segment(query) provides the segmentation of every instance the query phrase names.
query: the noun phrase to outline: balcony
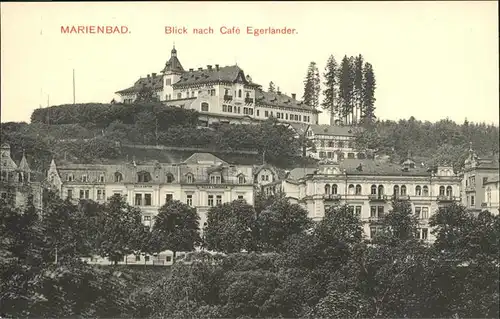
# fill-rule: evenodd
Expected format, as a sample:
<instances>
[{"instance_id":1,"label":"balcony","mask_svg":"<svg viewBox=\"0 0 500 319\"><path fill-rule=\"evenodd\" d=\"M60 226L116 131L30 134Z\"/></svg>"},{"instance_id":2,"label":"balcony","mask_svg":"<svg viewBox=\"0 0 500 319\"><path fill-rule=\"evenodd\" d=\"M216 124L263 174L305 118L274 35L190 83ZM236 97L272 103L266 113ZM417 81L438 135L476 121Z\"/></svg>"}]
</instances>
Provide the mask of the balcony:
<instances>
[{"instance_id":1,"label":"balcony","mask_svg":"<svg viewBox=\"0 0 500 319\"><path fill-rule=\"evenodd\" d=\"M233 100L233 96L231 95L224 95L224 101L231 101Z\"/></svg>"},{"instance_id":2,"label":"balcony","mask_svg":"<svg viewBox=\"0 0 500 319\"><path fill-rule=\"evenodd\" d=\"M379 195L373 194L368 196L369 201L376 202L374 201L379 201L383 202L387 201L387 196L385 195Z\"/></svg>"},{"instance_id":3,"label":"balcony","mask_svg":"<svg viewBox=\"0 0 500 319\"><path fill-rule=\"evenodd\" d=\"M437 197L437 201L440 202L452 202L456 200L456 198L454 196L440 195L438 196Z\"/></svg>"},{"instance_id":4,"label":"balcony","mask_svg":"<svg viewBox=\"0 0 500 319\"><path fill-rule=\"evenodd\" d=\"M393 200L407 201L410 200L410 196L408 195L404 195L394 194L392 197Z\"/></svg>"},{"instance_id":5,"label":"balcony","mask_svg":"<svg viewBox=\"0 0 500 319\"><path fill-rule=\"evenodd\" d=\"M324 200L337 201L339 201L341 197L341 195L337 194L324 194L323 197Z\"/></svg>"},{"instance_id":6,"label":"balcony","mask_svg":"<svg viewBox=\"0 0 500 319\"><path fill-rule=\"evenodd\" d=\"M245 101L244 99L245 104L252 104L254 103L254 99L252 98L245 98Z\"/></svg>"},{"instance_id":7,"label":"balcony","mask_svg":"<svg viewBox=\"0 0 500 319\"><path fill-rule=\"evenodd\" d=\"M375 224L380 223L383 221L383 217L372 216L368 218L369 223Z\"/></svg>"},{"instance_id":8,"label":"balcony","mask_svg":"<svg viewBox=\"0 0 500 319\"><path fill-rule=\"evenodd\" d=\"M475 192L475 190L476 192L475 185L470 186L470 185L466 187L465 190L467 192Z\"/></svg>"}]
</instances>

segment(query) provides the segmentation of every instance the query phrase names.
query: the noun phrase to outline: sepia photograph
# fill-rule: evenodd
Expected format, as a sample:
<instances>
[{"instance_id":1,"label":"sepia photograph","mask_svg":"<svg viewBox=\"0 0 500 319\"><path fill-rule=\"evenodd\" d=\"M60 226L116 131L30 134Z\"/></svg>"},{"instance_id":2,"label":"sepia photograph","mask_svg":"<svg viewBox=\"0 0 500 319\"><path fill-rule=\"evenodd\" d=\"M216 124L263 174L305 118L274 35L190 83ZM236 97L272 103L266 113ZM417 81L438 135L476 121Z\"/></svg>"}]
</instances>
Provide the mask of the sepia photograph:
<instances>
[{"instance_id":1,"label":"sepia photograph","mask_svg":"<svg viewBox=\"0 0 500 319\"><path fill-rule=\"evenodd\" d=\"M137 1L121 2L1 2L0 318L238 318L499 318L500 252L499 68L498 1Z\"/></svg>"}]
</instances>

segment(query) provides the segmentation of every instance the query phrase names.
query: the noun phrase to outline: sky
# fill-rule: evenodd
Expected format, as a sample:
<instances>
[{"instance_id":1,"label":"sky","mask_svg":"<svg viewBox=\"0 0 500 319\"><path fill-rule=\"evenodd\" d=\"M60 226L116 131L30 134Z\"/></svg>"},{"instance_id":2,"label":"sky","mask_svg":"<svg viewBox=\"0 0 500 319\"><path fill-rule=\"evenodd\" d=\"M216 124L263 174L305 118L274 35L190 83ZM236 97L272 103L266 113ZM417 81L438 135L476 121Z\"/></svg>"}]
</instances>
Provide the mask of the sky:
<instances>
[{"instance_id":1,"label":"sky","mask_svg":"<svg viewBox=\"0 0 500 319\"><path fill-rule=\"evenodd\" d=\"M362 54L365 60L373 65L377 86L375 94L376 117L386 120L407 119L412 116L419 120L435 122L447 118L462 123L466 117L471 122L499 123L499 107L498 6L497 1L392 2L151 2L1 3L1 122L16 121L29 121L32 111L41 106L73 103L73 68L75 72L76 103L109 103L117 91L131 86L140 77L163 69L174 43L184 69L218 64L222 66L238 64L253 80L266 88L271 80L286 94L296 93L299 98L303 96L303 82L310 62L315 61L323 74L327 59L332 54L340 63L341 57ZM128 26L129 34L62 34L60 26L109 25ZM248 26L255 28L296 28L297 34L252 36L245 33ZM203 35L189 34L177 35L165 34L166 25L187 29L213 27L214 34ZM240 28L240 34L219 34L222 26ZM320 115L320 123L328 123L328 114Z\"/></svg>"}]
</instances>

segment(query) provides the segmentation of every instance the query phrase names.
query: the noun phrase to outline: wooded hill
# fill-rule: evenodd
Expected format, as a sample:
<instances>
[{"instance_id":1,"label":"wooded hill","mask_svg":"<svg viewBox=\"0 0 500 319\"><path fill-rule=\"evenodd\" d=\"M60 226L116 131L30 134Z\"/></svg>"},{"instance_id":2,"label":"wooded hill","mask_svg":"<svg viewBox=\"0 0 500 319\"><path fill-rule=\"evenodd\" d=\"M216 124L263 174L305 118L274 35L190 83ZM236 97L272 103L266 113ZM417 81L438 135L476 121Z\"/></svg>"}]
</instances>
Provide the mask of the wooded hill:
<instances>
[{"instance_id":1,"label":"wooded hill","mask_svg":"<svg viewBox=\"0 0 500 319\"><path fill-rule=\"evenodd\" d=\"M89 163L107 160L160 160L163 156L161 150L143 151L122 145L155 145L185 148L199 148L208 149L215 153L220 152L255 151L253 156L246 156L248 160L260 164L263 160L282 168L289 168L311 164L315 162L299 158L300 149L304 141L295 137L293 132L272 119L256 125L217 125L210 128L197 128L198 115L196 111L164 106L160 104L79 104L56 106L35 110L31 117L31 124L10 122L1 124L1 141L11 144L14 159L20 160L24 149L31 164L40 169L47 169L52 157ZM459 168L463 165L470 143L479 156L488 156L499 150L499 130L498 126L466 122L459 124L447 119L435 123L420 121L412 117L408 120L392 121L378 121L367 127L366 131L357 138L357 144L360 149L375 149L377 155L389 155L394 162L404 159L409 153L416 160L431 165L448 162ZM190 155L188 149L180 158Z\"/></svg>"}]
</instances>

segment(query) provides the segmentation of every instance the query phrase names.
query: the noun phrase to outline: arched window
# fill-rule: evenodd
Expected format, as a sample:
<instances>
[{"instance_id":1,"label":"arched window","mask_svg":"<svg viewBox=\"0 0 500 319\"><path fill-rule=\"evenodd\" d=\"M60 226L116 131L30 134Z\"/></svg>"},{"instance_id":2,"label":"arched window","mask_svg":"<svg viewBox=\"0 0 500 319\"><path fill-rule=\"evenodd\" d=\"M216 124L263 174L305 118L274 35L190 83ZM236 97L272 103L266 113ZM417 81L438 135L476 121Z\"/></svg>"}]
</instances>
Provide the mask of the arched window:
<instances>
[{"instance_id":1,"label":"arched window","mask_svg":"<svg viewBox=\"0 0 500 319\"><path fill-rule=\"evenodd\" d=\"M238 91L238 97L241 98L242 96L242 91L240 88Z\"/></svg>"},{"instance_id":2,"label":"arched window","mask_svg":"<svg viewBox=\"0 0 500 319\"><path fill-rule=\"evenodd\" d=\"M444 186L440 186L439 189L439 194L440 196L444 196L445 194L445 188Z\"/></svg>"},{"instance_id":3,"label":"arched window","mask_svg":"<svg viewBox=\"0 0 500 319\"><path fill-rule=\"evenodd\" d=\"M421 186L416 186L415 190L415 194L416 196L420 196L422 195L422 191Z\"/></svg>"},{"instance_id":4,"label":"arched window","mask_svg":"<svg viewBox=\"0 0 500 319\"><path fill-rule=\"evenodd\" d=\"M348 194L354 194L355 190L355 188L353 184L350 184L348 187Z\"/></svg>"},{"instance_id":5,"label":"arched window","mask_svg":"<svg viewBox=\"0 0 500 319\"><path fill-rule=\"evenodd\" d=\"M403 195L403 196L407 194L407 190L405 185L402 185L401 188L401 195Z\"/></svg>"},{"instance_id":6,"label":"arched window","mask_svg":"<svg viewBox=\"0 0 500 319\"><path fill-rule=\"evenodd\" d=\"M338 146L339 148L343 148L344 146L344 142L342 141L338 141Z\"/></svg>"},{"instance_id":7,"label":"arched window","mask_svg":"<svg viewBox=\"0 0 500 319\"><path fill-rule=\"evenodd\" d=\"M239 175L238 179L238 183L240 184L244 184L245 182L245 176L243 175Z\"/></svg>"},{"instance_id":8,"label":"arched window","mask_svg":"<svg viewBox=\"0 0 500 319\"><path fill-rule=\"evenodd\" d=\"M114 177L114 181L117 183L122 182L123 178L123 175L119 172L115 172Z\"/></svg>"},{"instance_id":9,"label":"arched window","mask_svg":"<svg viewBox=\"0 0 500 319\"><path fill-rule=\"evenodd\" d=\"M172 183L174 181L174 177L171 173L167 173L166 177L167 183Z\"/></svg>"},{"instance_id":10,"label":"arched window","mask_svg":"<svg viewBox=\"0 0 500 319\"><path fill-rule=\"evenodd\" d=\"M210 111L209 110L209 104L206 102L202 102L201 105L201 111L206 112Z\"/></svg>"},{"instance_id":11,"label":"arched window","mask_svg":"<svg viewBox=\"0 0 500 319\"><path fill-rule=\"evenodd\" d=\"M446 196L447 196L451 197L453 194L451 185L450 187L449 185L446 189Z\"/></svg>"},{"instance_id":12,"label":"arched window","mask_svg":"<svg viewBox=\"0 0 500 319\"><path fill-rule=\"evenodd\" d=\"M333 184L332 187L332 194L336 195L338 192L338 186L335 184Z\"/></svg>"},{"instance_id":13,"label":"arched window","mask_svg":"<svg viewBox=\"0 0 500 319\"><path fill-rule=\"evenodd\" d=\"M361 195L362 191L362 189L361 185L357 184L359 185L356 185L356 187L355 194L357 195Z\"/></svg>"},{"instance_id":14,"label":"arched window","mask_svg":"<svg viewBox=\"0 0 500 319\"><path fill-rule=\"evenodd\" d=\"M324 188L325 192L325 194L330 194L330 185L328 184L326 184Z\"/></svg>"},{"instance_id":15,"label":"arched window","mask_svg":"<svg viewBox=\"0 0 500 319\"><path fill-rule=\"evenodd\" d=\"M377 187L376 185L372 185L371 188L371 193L372 195L376 195L377 193Z\"/></svg>"},{"instance_id":16,"label":"arched window","mask_svg":"<svg viewBox=\"0 0 500 319\"><path fill-rule=\"evenodd\" d=\"M193 183L193 176L192 174L188 174L186 175L187 183Z\"/></svg>"},{"instance_id":17,"label":"arched window","mask_svg":"<svg viewBox=\"0 0 500 319\"><path fill-rule=\"evenodd\" d=\"M383 185L379 185L378 188L378 195L380 196L384 195L384 187Z\"/></svg>"},{"instance_id":18,"label":"arched window","mask_svg":"<svg viewBox=\"0 0 500 319\"><path fill-rule=\"evenodd\" d=\"M250 98L250 93L248 92L246 92L246 98Z\"/></svg>"},{"instance_id":19,"label":"arched window","mask_svg":"<svg viewBox=\"0 0 500 319\"><path fill-rule=\"evenodd\" d=\"M393 193L394 195L398 195L399 193L399 186L397 185L395 185L393 189Z\"/></svg>"},{"instance_id":20,"label":"arched window","mask_svg":"<svg viewBox=\"0 0 500 319\"><path fill-rule=\"evenodd\" d=\"M151 181L152 180L150 172L142 171L137 173L137 181L140 183L146 183Z\"/></svg>"},{"instance_id":21,"label":"arched window","mask_svg":"<svg viewBox=\"0 0 500 319\"><path fill-rule=\"evenodd\" d=\"M24 176L22 172L19 172L18 175L18 180L21 184L24 180Z\"/></svg>"},{"instance_id":22,"label":"arched window","mask_svg":"<svg viewBox=\"0 0 500 319\"><path fill-rule=\"evenodd\" d=\"M429 196L429 191L428 186L423 186L423 196Z\"/></svg>"}]
</instances>

